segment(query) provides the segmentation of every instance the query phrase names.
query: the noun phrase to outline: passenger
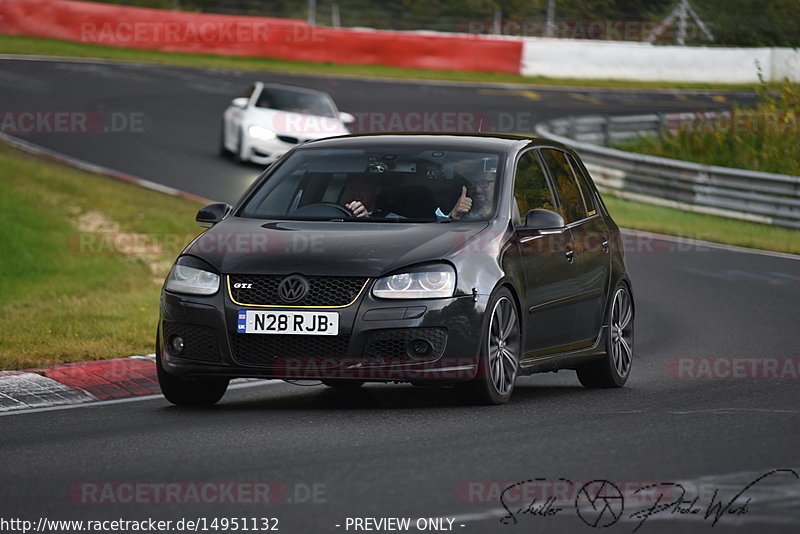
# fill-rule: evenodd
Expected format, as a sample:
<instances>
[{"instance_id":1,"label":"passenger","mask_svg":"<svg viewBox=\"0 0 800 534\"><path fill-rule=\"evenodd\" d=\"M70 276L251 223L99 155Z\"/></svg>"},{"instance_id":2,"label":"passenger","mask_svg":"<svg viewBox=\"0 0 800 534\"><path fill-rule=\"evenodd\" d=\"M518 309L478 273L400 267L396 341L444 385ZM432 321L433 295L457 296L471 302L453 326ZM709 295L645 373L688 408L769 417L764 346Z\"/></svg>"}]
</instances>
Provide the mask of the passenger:
<instances>
[{"instance_id":1,"label":"passenger","mask_svg":"<svg viewBox=\"0 0 800 534\"><path fill-rule=\"evenodd\" d=\"M494 173L481 173L480 178L474 182L470 182L469 187L462 185L462 191L454 206L448 214L451 219L460 219L464 218L477 219L488 217L492 213L495 179L496 177Z\"/></svg>"}]
</instances>

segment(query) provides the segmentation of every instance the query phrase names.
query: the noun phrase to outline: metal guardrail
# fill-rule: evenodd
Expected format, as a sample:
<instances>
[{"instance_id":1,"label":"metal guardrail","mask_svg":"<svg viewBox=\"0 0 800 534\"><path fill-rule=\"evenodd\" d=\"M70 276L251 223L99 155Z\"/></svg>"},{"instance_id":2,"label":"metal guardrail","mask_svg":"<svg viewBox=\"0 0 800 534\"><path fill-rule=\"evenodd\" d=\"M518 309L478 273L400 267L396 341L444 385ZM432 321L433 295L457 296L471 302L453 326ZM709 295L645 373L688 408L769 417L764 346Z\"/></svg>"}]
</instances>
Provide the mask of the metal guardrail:
<instances>
[{"instance_id":1,"label":"metal guardrail","mask_svg":"<svg viewBox=\"0 0 800 534\"><path fill-rule=\"evenodd\" d=\"M585 116L564 118L538 124L536 128L537 135L558 141L579 151L598 187L626 198L693 211L800 229L800 176L785 175L706 165L665 158L632 153L602 146L647 135L658 135L690 120L719 116L709 112L704 117L691 113L673 113L626 116Z\"/></svg>"}]
</instances>

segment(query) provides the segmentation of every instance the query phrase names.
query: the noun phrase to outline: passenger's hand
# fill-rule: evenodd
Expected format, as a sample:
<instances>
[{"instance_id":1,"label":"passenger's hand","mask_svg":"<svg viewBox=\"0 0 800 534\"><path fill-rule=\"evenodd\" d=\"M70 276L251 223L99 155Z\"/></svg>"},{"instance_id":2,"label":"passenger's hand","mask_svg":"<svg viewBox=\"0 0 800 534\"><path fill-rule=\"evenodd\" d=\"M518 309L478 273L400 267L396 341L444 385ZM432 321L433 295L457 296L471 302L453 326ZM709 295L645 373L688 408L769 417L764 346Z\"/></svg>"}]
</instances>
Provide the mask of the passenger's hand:
<instances>
[{"instance_id":1,"label":"passenger's hand","mask_svg":"<svg viewBox=\"0 0 800 534\"><path fill-rule=\"evenodd\" d=\"M455 205L449 214L450 217L457 219L470 210L472 206L472 199L467 196L467 187L462 185L462 193Z\"/></svg>"},{"instance_id":2,"label":"passenger's hand","mask_svg":"<svg viewBox=\"0 0 800 534\"><path fill-rule=\"evenodd\" d=\"M357 217L365 217L369 214L365 206L359 201L352 201L344 206L351 211Z\"/></svg>"}]
</instances>

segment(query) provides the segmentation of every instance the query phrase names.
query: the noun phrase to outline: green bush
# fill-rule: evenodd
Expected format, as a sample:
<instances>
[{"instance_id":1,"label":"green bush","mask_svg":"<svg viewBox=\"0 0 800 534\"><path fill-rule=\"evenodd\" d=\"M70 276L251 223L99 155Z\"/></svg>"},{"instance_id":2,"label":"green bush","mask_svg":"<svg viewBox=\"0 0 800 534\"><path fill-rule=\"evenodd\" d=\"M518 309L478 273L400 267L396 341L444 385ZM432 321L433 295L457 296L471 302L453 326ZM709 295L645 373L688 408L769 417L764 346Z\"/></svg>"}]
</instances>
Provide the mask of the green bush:
<instances>
[{"instance_id":1,"label":"green bush","mask_svg":"<svg viewBox=\"0 0 800 534\"><path fill-rule=\"evenodd\" d=\"M759 104L752 108L735 107L729 117L719 117L712 119L699 118L693 122L685 122L679 125L677 131L663 135L659 138L647 137L619 145L620 149L707 164L800 176L800 84L785 83L778 94L770 93L764 89Z\"/></svg>"}]
</instances>

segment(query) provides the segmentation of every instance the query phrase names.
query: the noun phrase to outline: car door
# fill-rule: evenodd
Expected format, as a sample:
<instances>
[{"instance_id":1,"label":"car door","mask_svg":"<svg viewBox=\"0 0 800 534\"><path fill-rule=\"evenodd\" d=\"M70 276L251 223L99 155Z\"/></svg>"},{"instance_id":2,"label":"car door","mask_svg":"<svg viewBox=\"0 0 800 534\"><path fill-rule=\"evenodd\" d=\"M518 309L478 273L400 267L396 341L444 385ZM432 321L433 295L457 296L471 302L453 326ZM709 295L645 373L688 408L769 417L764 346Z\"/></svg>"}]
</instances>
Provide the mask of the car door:
<instances>
[{"instance_id":1,"label":"car door","mask_svg":"<svg viewBox=\"0 0 800 534\"><path fill-rule=\"evenodd\" d=\"M581 297L578 302L576 332L586 345L593 344L597 337L604 322L605 306L609 283L610 283L611 259L609 251L609 232L605 221L598 209L598 200L588 182L588 173L577 158L568 153L567 157L583 198L587 217L572 227L575 244L576 261L579 273L576 280Z\"/></svg>"},{"instance_id":2,"label":"car door","mask_svg":"<svg viewBox=\"0 0 800 534\"><path fill-rule=\"evenodd\" d=\"M525 322L524 352L527 357L564 350L572 342L577 312L570 298L575 292L574 280L575 270L571 257L573 246L570 229L565 228L561 231L545 232L525 227L525 214L532 209L547 209L556 212L557 206L552 189L535 150L528 150L518 158L515 171L514 194L520 216L515 218L515 236L525 270L525 291L523 312L527 315Z\"/></svg>"},{"instance_id":3,"label":"car door","mask_svg":"<svg viewBox=\"0 0 800 534\"><path fill-rule=\"evenodd\" d=\"M604 305L610 265L607 230L604 220L598 213L596 202L587 184L577 161L570 153L554 148L541 149L542 157L553 181L559 205L559 209L569 228L573 239L575 275L575 292L573 299L576 312L576 321L573 342L576 349L592 345L596 339L602 324Z\"/></svg>"}]
</instances>

